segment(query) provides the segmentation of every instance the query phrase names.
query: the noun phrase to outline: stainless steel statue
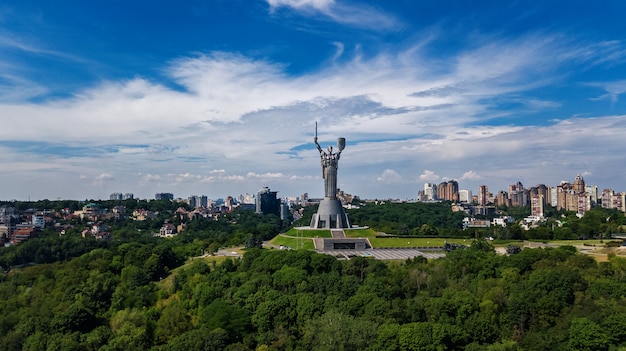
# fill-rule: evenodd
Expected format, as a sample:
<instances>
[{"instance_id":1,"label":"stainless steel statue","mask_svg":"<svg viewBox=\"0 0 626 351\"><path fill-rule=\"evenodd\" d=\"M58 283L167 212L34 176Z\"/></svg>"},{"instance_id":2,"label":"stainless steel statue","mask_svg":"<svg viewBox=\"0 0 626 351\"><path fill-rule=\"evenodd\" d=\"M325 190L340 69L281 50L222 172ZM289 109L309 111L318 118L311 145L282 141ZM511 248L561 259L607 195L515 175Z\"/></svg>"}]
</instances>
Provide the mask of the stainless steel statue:
<instances>
[{"instance_id":1,"label":"stainless steel statue","mask_svg":"<svg viewBox=\"0 0 626 351\"><path fill-rule=\"evenodd\" d=\"M334 153L333 152L333 147L329 146L326 152L319 144L317 136L317 121L316 124L314 142L320 154L322 170L322 175L324 180L325 194L325 198L332 199L336 199L337 187L337 175L338 163L341 153L345 147L345 138L338 138L337 147L339 151Z\"/></svg>"},{"instance_id":2,"label":"stainless steel statue","mask_svg":"<svg viewBox=\"0 0 626 351\"><path fill-rule=\"evenodd\" d=\"M314 142L320 154L325 194L324 198L319 205L318 212L312 217L311 224L311 228L349 228L350 224L341 203L337 198L337 177L338 163L341 153L345 147L345 138L338 138L337 145L338 152L333 152L333 147L329 146L326 151L319 145L317 135L317 121L315 127Z\"/></svg>"}]
</instances>

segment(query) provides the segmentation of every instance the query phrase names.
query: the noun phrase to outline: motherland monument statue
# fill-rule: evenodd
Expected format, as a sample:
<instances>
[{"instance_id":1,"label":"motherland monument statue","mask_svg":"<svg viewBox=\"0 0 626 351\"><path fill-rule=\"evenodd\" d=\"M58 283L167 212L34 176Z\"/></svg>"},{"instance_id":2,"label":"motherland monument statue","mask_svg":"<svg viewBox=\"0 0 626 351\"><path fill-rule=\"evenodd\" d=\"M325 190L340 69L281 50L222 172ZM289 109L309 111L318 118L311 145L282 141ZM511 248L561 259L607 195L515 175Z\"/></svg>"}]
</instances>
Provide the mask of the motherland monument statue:
<instances>
[{"instance_id":1,"label":"motherland monument statue","mask_svg":"<svg viewBox=\"0 0 626 351\"><path fill-rule=\"evenodd\" d=\"M333 152L333 147L329 146L325 151L318 143L317 130L317 121L315 127L314 142L320 154L322 170L322 174L324 181L324 198L320 203L318 211L312 218L311 223L311 228L349 228L350 224L340 201L336 198L337 190L337 177L338 163L341 153L345 147L345 138L338 138L337 145L338 152Z\"/></svg>"}]
</instances>

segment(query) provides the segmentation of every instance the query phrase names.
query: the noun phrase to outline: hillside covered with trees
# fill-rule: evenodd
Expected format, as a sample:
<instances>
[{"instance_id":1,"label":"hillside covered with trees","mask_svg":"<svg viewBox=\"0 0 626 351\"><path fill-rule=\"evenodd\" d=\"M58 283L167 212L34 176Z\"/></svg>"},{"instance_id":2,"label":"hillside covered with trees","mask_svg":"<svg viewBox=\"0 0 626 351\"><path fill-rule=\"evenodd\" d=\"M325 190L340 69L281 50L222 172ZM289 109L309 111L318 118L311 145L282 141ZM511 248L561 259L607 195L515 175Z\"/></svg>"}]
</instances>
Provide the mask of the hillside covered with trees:
<instances>
[{"instance_id":1,"label":"hillside covered with trees","mask_svg":"<svg viewBox=\"0 0 626 351\"><path fill-rule=\"evenodd\" d=\"M215 219L198 219L186 222L186 230L173 238L158 238L150 234L165 220L177 221L171 204L156 202L151 205L161 206L159 218L147 221L110 222L112 239L81 238L80 231L87 224L76 220L63 236L48 228L39 236L15 246L0 248L0 350L409 350L626 350L626 257L610 255L607 262L599 262L569 246L559 248L525 249L515 255L498 255L488 242L478 239L468 248L449 252L446 257L429 261L420 257L405 261L385 262L359 256L346 261L308 251L286 251L257 248L262 240L270 239L286 227L276 216L262 216L252 212L236 211ZM452 213L446 204L374 204L349 212L356 223L400 235L437 236L469 234L458 227L458 213ZM620 230L624 217L596 208L580 219L565 213L561 218L561 227L544 224L550 234L567 232L596 236ZM242 258L203 258L197 256L231 245L249 246ZM513 225L506 234L528 236L545 229L523 231Z\"/></svg>"},{"instance_id":2,"label":"hillside covered with trees","mask_svg":"<svg viewBox=\"0 0 626 351\"><path fill-rule=\"evenodd\" d=\"M176 257L169 250L144 244L126 244L113 248L98 248L71 260L26 267L0 276L0 345L7 350L369 350L605 350L626 344L626 259L619 257L600 263L570 247L554 249L527 249L516 255L498 256L487 242L479 241L466 250L453 251L444 258L427 262L423 258L388 263L361 257L345 261L307 251L250 250L241 258L210 265L200 258L182 267L162 282L161 264L175 264Z\"/></svg>"}]
</instances>

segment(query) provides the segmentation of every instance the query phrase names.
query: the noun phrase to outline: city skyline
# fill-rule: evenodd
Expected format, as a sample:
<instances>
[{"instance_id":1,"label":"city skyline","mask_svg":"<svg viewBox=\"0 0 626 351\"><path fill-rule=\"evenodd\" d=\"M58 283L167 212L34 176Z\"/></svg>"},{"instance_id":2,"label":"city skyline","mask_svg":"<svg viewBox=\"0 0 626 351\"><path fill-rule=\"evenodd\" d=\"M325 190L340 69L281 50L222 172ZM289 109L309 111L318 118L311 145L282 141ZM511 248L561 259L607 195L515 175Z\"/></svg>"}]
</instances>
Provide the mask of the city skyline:
<instances>
[{"instance_id":1,"label":"city skyline","mask_svg":"<svg viewBox=\"0 0 626 351\"><path fill-rule=\"evenodd\" d=\"M625 191L626 166L623 161L626 112L626 24L620 17L626 5L614 0L600 6L560 1L521 3L483 2L479 5L436 1L412 2L307 0L217 1L155 4L147 1L94 3L68 1L61 4L39 0L0 6L0 200L108 198L112 192L131 192L144 199L158 192L219 197L259 191L264 185L279 191L279 196L324 196L318 157L312 138L317 120L321 147L334 146L338 136L349 141L339 170L339 189L364 198L412 199L425 182L437 183L454 179L474 193L482 183L496 190L517 182L555 186L580 174L598 187Z\"/></svg>"},{"instance_id":2,"label":"city skyline","mask_svg":"<svg viewBox=\"0 0 626 351\"><path fill-rule=\"evenodd\" d=\"M426 182L419 184L413 193L404 197L384 197L374 198L364 197L359 194L346 192L350 197L355 196L363 200L383 200L420 201L420 195L426 195L430 198L423 201L436 200L447 200L435 193L425 193L427 187L433 186L437 188L443 184L456 182L453 192L459 194L467 192L468 200L463 200L460 196L458 202L472 202L472 196L479 205L487 204L486 199L488 193L494 200L498 192L509 193L512 188L520 187L526 190L541 186L554 189L564 184L574 184L578 178L585 180L580 173L570 179L562 179L558 184L548 184L541 182L534 184L524 183L521 179L503 188L495 189L488 184L479 184L476 189L465 187L455 179L444 180L438 183ZM270 190L266 185L252 192L241 191L227 194L210 194L202 191L188 194L177 194L170 192L158 192L154 194L137 194L133 192L121 192L115 191L104 197L93 197L85 196L81 198L58 198L46 200L72 200L81 201L86 199L95 200L136 200L169 199L173 201L186 201L192 198L202 198L207 201L223 200L230 197L236 199L243 197L249 199L242 203L254 203L254 197L259 193ZM320 200L324 196L311 196L309 191L302 191L298 193L282 194L277 198L286 199L296 199L305 194L308 199ZM618 194L626 193L626 190L607 187L586 181L586 187L595 188L599 195L603 190L611 190ZM6 199L0 198L0 201L36 201L45 199ZM281 193L281 189L271 189L277 193ZM343 194L343 189L336 189ZM192 201L201 201L195 199Z\"/></svg>"}]
</instances>

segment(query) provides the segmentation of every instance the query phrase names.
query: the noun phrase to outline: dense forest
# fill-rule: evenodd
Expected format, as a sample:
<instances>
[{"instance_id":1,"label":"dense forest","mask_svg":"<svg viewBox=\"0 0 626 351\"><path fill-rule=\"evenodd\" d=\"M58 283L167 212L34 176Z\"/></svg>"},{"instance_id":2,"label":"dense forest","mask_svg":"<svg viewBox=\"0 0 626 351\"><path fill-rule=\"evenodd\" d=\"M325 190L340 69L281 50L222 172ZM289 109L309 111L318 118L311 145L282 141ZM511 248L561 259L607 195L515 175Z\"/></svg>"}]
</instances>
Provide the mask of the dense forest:
<instances>
[{"instance_id":1,"label":"dense forest","mask_svg":"<svg viewBox=\"0 0 626 351\"><path fill-rule=\"evenodd\" d=\"M498 255L486 241L476 241L469 249L452 251L445 258L429 261L419 257L405 262L384 262L362 257L341 261L331 256L310 252L251 249L240 259L227 259L220 264L208 264L202 259L194 259L163 280L158 263L176 259L170 252L145 244L123 244L114 249L99 248L70 260L27 267L0 275L0 346L6 350L390 350L610 350L626 343L626 258L613 256L606 262L599 263L571 247L548 249L526 249L514 256Z\"/></svg>"},{"instance_id":2,"label":"dense forest","mask_svg":"<svg viewBox=\"0 0 626 351\"><path fill-rule=\"evenodd\" d=\"M445 258L428 261L420 256L403 262L384 262L359 256L346 261L313 252L258 249L261 242L284 230L286 225L277 218L238 210L220 218L186 221L186 230L172 239L157 238L149 234L165 219L175 221L172 204L151 201L152 205L162 206L161 217L152 221L111 222L112 240L81 238L80 231L87 223L78 222L62 236L50 228L20 245L0 249L0 350L405 350L626 350L626 258L610 254L608 262L599 262L570 246L542 249L525 249L515 255L498 255L487 241L478 239L468 248L449 252ZM458 213L452 213L446 204L386 204L366 206L350 213L356 223L402 235L468 235L458 227ZM561 227L544 224L552 237L567 230L573 237L606 235L620 230L624 220L623 214L596 208L580 219L568 213L560 216ZM242 258L210 258L197 257L231 244L248 247ZM506 235L527 236L541 226L525 232L513 225Z\"/></svg>"}]
</instances>

